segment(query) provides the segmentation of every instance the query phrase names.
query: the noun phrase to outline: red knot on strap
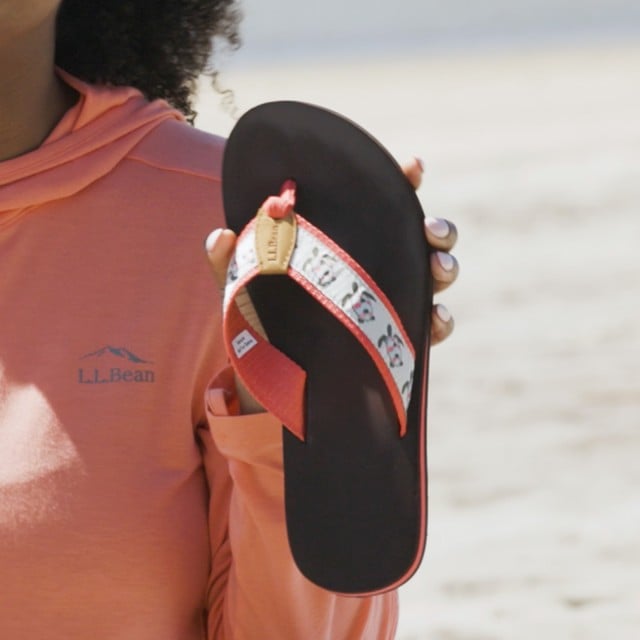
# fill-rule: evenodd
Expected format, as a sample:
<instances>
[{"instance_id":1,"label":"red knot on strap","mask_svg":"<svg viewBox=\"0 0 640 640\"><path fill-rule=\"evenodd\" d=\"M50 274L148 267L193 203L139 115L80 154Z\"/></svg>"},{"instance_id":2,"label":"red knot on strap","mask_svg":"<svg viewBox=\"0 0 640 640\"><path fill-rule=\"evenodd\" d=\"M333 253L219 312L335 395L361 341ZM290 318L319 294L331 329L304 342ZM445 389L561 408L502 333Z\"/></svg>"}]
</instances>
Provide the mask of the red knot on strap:
<instances>
[{"instance_id":1,"label":"red knot on strap","mask_svg":"<svg viewBox=\"0 0 640 640\"><path fill-rule=\"evenodd\" d=\"M262 207L271 218L278 219L283 218L292 213L295 205L296 197L296 183L292 180L287 180L283 185L279 196L271 196L263 203Z\"/></svg>"}]
</instances>

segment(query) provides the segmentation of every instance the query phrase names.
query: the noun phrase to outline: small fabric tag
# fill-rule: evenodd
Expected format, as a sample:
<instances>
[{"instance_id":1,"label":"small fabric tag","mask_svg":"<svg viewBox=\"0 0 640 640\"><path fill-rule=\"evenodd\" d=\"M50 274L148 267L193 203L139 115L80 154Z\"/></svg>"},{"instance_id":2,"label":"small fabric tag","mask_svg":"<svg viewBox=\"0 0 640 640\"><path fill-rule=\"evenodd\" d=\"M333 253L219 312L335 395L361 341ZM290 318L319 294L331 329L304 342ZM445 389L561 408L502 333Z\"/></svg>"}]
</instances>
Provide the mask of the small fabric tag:
<instances>
[{"instance_id":1,"label":"small fabric tag","mask_svg":"<svg viewBox=\"0 0 640 640\"><path fill-rule=\"evenodd\" d=\"M237 358L241 358L259 343L257 341L254 337L248 330L244 330L236 336L232 341L232 346Z\"/></svg>"}]
</instances>

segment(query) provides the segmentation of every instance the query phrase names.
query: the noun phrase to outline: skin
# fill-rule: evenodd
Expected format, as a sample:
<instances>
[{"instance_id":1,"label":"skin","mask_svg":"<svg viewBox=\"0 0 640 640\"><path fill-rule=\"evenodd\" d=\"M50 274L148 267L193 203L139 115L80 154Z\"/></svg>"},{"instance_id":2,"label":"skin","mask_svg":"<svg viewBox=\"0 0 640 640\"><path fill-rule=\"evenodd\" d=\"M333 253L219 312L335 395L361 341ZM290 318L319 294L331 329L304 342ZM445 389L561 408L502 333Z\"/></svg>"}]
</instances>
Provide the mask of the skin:
<instances>
[{"instance_id":1,"label":"skin","mask_svg":"<svg viewBox=\"0 0 640 640\"><path fill-rule=\"evenodd\" d=\"M0 85L3 89L0 93L0 161L11 159L36 149L46 138L77 98L74 92L60 81L55 72L54 58L55 48L55 17L62 0L1 0L0 5ZM458 276L458 263L450 253L457 239L456 227L447 221L428 218L425 225L426 240L436 249L432 257L431 266L434 279L434 291L439 292L450 286ZM227 267L237 239L231 230L226 229L219 232L215 243L208 242L208 256L217 285L223 288ZM446 339L452 333L454 324L452 317L443 305L436 304L433 311L431 341L434 345ZM423 165L416 157L403 167L405 175L415 189L419 189L423 176ZM242 413L254 413L263 410L237 379Z\"/></svg>"},{"instance_id":2,"label":"skin","mask_svg":"<svg viewBox=\"0 0 640 640\"><path fill-rule=\"evenodd\" d=\"M76 99L75 93L60 81L54 71L55 29L55 15L62 0L4 0L0 5L0 78L2 89L0 93L0 161L18 156L37 148L44 140Z\"/></svg>"}]
</instances>

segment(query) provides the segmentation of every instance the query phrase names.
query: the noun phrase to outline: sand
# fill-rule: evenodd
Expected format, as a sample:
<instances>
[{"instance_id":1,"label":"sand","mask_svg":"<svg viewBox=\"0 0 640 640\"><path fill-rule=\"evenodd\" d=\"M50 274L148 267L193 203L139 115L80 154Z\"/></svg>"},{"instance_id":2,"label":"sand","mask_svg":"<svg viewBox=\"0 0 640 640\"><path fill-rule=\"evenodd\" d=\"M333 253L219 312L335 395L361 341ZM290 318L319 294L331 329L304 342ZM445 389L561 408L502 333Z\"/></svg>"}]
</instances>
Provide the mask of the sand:
<instances>
[{"instance_id":1,"label":"sand","mask_svg":"<svg viewBox=\"0 0 640 640\"><path fill-rule=\"evenodd\" d=\"M233 89L239 111L269 99L293 98L319 103L350 116L378 137L400 160L419 153L428 167L420 197L427 212L454 220L461 231L456 253L463 267L457 285L440 296L456 317L455 336L433 351L429 416L430 516L428 550L421 569L401 591L400 640L603 640L630 640L640 637L640 262L637 248L640 235L640 46L628 45L385 57L338 62L285 64L230 70L221 81ZM199 126L226 135L233 122L218 106L218 96L203 93Z\"/></svg>"}]
</instances>

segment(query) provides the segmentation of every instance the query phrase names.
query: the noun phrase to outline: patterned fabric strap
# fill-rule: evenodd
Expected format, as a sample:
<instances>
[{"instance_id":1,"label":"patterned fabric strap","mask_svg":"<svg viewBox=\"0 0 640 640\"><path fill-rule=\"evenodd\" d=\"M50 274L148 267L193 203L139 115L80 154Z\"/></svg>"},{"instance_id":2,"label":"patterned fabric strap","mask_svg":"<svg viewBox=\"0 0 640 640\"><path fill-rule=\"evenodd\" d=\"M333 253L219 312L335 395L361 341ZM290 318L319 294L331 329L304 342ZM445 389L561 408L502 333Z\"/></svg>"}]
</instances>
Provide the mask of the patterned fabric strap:
<instances>
[{"instance_id":1,"label":"patterned fabric strap","mask_svg":"<svg viewBox=\"0 0 640 640\"><path fill-rule=\"evenodd\" d=\"M386 296L361 266L321 231L293 210L291 202L287 206L295 228L295 242L281 271L292 278L343 324L366 350L376 365L389 392L397 414L401 437L406 433L406 413L412 390L415 352L398 316ZM246 319L235 299L249 281L265 272L256 242L256 229L265 210L274 218L281 217L282 211L274 213L268 200L257 217L247 225L238 239L235 254L229 267L224 299L224 323L225 343L234 367L251 393L291 431L304 441L303 406L302 400L306 375L302 369L269 343Z\"/></svg>"}]
</instances>

